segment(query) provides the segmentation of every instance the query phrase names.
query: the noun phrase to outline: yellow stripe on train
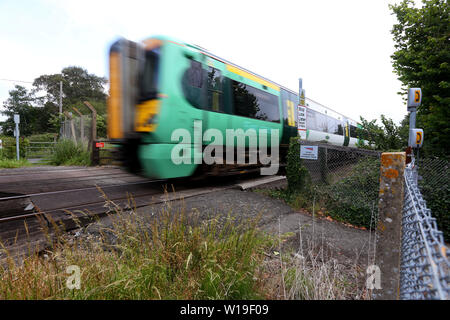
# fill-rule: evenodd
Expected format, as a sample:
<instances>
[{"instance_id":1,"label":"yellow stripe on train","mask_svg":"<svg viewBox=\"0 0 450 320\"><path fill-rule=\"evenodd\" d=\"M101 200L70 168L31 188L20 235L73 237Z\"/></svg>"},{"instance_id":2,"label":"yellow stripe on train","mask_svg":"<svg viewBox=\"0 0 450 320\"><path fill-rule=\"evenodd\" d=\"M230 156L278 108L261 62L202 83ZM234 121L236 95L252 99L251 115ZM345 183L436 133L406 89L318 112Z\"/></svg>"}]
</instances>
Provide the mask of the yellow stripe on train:
<instances>
[{"instance_id":1,"label":"yellow stripe on train","mask_svg":"<svg viewBox=\"0 0 450 320\"><path fill-rule=\"evenodd\" d=\"M252 74L242 70L238 68L227 64L226 66L228 71L229 71L241 76L254 81L271 88L277 91L281 91L279 87L271 83Z\"/></svg>"}]
</instances>

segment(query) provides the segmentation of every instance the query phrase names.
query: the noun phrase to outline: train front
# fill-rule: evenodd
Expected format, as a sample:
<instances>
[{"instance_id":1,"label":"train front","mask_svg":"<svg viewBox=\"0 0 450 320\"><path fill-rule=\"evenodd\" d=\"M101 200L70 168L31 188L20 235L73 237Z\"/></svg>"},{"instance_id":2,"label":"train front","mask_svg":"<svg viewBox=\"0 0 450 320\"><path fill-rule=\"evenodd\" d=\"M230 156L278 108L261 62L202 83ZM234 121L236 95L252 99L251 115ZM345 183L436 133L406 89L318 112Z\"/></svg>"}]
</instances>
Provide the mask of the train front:
<instances>
[{"instance_id":1,"label":"train front","mask_svg":"<svg viewBox=\"0 0 450 320\"><path fill-rule=\"evenodd\" d=\"M148 134L156 130L157 125L156 120L160 106L158 87L160 51L163 41L156 39L150 39L140 43L129 41L121 38L110 47L109 57L110 77L110 94L108 102L108 136L112 143L118 146L117 158L127 170L133 173L142 174L142 165L139 159L139 147L142 142L143 135Z\"/></svg>"}]
</instances>

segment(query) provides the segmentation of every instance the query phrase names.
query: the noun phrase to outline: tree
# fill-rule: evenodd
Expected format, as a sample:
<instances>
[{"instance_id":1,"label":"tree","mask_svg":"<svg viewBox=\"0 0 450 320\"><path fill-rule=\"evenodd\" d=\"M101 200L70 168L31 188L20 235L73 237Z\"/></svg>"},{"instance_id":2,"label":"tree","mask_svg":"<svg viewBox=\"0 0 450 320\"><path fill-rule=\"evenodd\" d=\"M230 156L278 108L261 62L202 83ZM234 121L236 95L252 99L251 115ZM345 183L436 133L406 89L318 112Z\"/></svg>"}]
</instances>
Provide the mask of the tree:
<instances>
[{"instance_id":1,"label":"tree","mask_svg":"<svg viewBox=\"0 0 450 320\"><path fill-rule=\"evenodd\" d=\"M76 66L71 66L63 69L60 74L43 75L35 79L33 83L36 91L43 91L47 94L39 101L43 105L50 105L59 110L60 86L61 80L63 84L63 100L62 98L63 111L73 112L72 107L83 107L83 101L88 101L95 106L99 114L104 114L106 111L106 94L103 87L107 81L105 78L97 76L93 74L89 74L87 70Z\"/></svg>"},{"instance_id":2,"label":"tree","mask_svg":"<svg viewBox=\"0 0 450 320\"><path fill-rule=\"evenodd\" d=\"M9 91L9 97L3 104L4 110L0 112L8 118L5 121L1 123L3 133L6 135L13 136L15 126L14 119L14 114L19 114L20 118L20 134L26 136L32 134L36 129L36 121L34 120L37 115L37 113L32 104L34 100L33 94L27 91L25 87L16 84L15 89Z\"/></svg>"},{"instance_id":3,"label":"tree","mask_svg":"<svg viewBox=\"0 0 450 320\"><path fill-rule=\"evenodd\" d=\"M449 93L450 87L450 48L449 43L450 25L449 16L450 12L448 0L422 0L422 8L415 8L412 0L403 0L400 4L389 6L398 20L391 31L395 44L395 53L391 56L394 69L403 85L401 94L406 95L407 87L422 87L422 104L418 109L416 126L423 128L425 137L424 150L427 154L442 155L449 155L450 135L450 128L448 124L450 120L450 97Z\"/></svg>"},{"instance_id":4,"label":"tree","mask_svg":"<svg viewBox=\"0 0 450 320\"><path fill-rule=\"evenodd\" d=\"M395 151L403 149L407 146L407 136L405 136L405 120L403 120L400 126L396 125L393 120L382 115L381 116L381 126L376 123L376 119L369 121L360 116L361 124L361 128L358 129L358 135L367 140L369 145L378 150L387 151ZM359 145L359 147L364 147L364 145Z\"/></svg>"},{"instance_id":5,"label":"tree","mask_svg":"<svg viewBox=\"0 0 450 320\"><path fill-rule=\"evenodd\" d=\"M88 101L96 108L98 115L106 115L106 95L103 87L106 83L106 79L89 73L85 69L78 67L68 67L63 69L61 74L43 75L35 79L33 83L33 88L30 92L22 86L15 86L15 89L9 92L9 97L4 103L5 110L0 112L8 117L5 122L0 123L3 133L7 135L13 135L14 127L13 115L16 113L20 114L21 120L20 128L21 130L21 135L29 135L37 133L54 132L59 132L61 117L59 113L60 81L63 81L63 111L68 111L73 112L72 107L76 106L80 110L84 113L90 114L90 111L84 106L83 101Z\"/></svg>"}]
</instances>

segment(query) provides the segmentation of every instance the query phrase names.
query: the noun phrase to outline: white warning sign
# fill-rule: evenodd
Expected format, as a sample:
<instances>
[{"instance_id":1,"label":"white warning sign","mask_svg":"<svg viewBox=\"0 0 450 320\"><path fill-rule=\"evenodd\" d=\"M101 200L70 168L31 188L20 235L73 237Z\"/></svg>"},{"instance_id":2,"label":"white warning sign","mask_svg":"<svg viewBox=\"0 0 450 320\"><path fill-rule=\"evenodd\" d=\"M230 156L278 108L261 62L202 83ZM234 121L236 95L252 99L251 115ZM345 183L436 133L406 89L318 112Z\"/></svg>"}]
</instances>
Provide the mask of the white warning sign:
<instances>
[{"instance_id":1,"label":"white warning sign","mask_svg":"<svg viewBox=\"0 0 450 320\"><path fill-rule=\"evenodd\" d=\"M300 158L302 159L317 160L318 158L318 146L305 146L301 145L300 148Z\"/></svg>"},{"instance_id":2,"label":"white warning sign","mask_svg":"<svg viewBox=\"0 0 450 320\"><path fill-rule=\"evenodd\" d=\"M304 106L298 105L298 120L297 118L298 130L301 131L306 131L306 107Z\"/></svg>"}]
</instances>

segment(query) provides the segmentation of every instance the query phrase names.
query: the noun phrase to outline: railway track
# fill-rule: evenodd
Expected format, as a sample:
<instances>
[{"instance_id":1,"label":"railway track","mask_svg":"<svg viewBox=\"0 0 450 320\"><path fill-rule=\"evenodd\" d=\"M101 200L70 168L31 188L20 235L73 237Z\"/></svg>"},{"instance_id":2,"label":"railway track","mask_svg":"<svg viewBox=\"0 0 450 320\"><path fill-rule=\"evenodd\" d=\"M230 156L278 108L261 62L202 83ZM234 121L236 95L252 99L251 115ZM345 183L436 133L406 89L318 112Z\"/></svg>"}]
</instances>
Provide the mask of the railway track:
<instances>
[{"instance_id":1,"label":"railway track","mask_svg":"<svg viewBox=\"0 0 450 320\"><path fill-rule=\"evenodd\" d=\"M59 170L33 170L6 172L0 171L0 244L0 261L6 257L6 248L11 256L17 257L35 250L40 251L47 247L53 236L62 229L68 231L88 224L99 217L109 214L105 205L105 197L123 208L135 207L135 209L164 202L181 199L235 187L236 179L192 182L186 183L182 181L169 184L166 180L151 180L129 174L117 168L76 168ZM173 187L176 192L170 192ZM132 204L129 197L133 199Z\"/></svg>"}]
</instances>

